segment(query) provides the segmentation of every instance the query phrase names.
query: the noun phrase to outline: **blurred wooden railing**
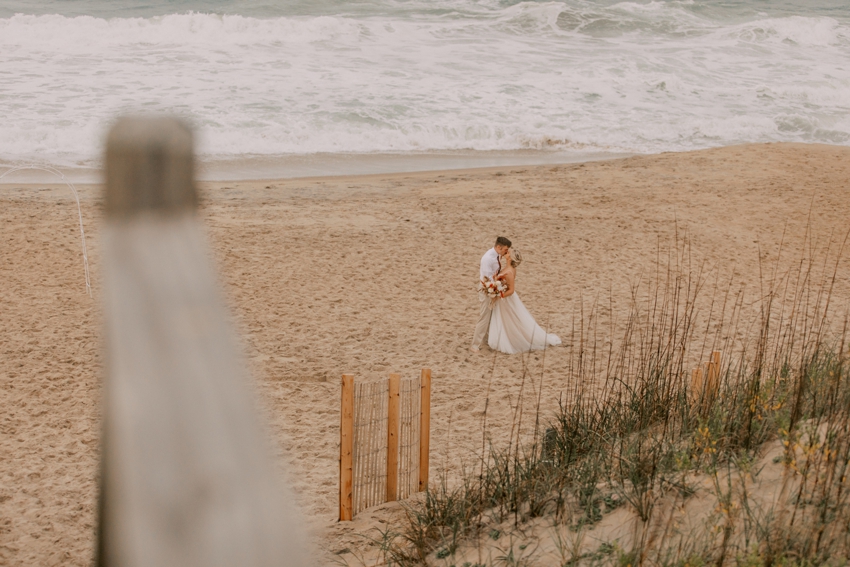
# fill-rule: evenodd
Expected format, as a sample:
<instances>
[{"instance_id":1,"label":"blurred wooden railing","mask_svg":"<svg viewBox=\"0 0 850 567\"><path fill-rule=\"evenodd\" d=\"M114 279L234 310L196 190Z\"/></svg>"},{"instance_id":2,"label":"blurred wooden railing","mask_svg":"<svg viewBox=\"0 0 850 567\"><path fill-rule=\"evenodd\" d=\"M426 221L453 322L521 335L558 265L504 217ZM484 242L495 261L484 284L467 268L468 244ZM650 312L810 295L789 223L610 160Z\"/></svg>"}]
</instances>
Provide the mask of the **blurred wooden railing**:
<instances>
[{"instance_id":1,"label":"blurred wooden railing","mask_svg":"<svg viewBox=\"0 0 850 567\"><path fill-rule=\"evenodd\" d=\"M303 565L308 562L300 521L291 497L280 484L250 391L250 380L236 348L196 210L198 200L194 186L192 133L181 121L164 118L120 118L108 136L106 152L106 220L103 239L103 263L105 314L105 378L103 386L103 429L96 564L102 566L143 567L277 566Z\"/></svg>"}]
</instances>

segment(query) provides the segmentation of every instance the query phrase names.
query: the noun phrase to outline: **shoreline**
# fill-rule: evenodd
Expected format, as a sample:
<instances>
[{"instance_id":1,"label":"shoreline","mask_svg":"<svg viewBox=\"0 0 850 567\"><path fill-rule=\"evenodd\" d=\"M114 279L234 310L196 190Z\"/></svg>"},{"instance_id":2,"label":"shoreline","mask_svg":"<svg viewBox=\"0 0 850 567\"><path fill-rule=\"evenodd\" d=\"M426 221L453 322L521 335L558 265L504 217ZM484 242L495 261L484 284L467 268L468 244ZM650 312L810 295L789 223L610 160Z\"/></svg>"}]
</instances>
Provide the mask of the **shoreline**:
<instances>
[{"instance_id":1,"label":"shoreline","mask_svg":"<svg viewBox=\"0 0 850 567\"><path fill-rule=\"evenodd\" d=\"M495 151L458 150L448 151L348 154L315 154L268 156L247 156L236 158L201 157L197 164L197 179L201 182L228 182L378 175L506 167L567 164L609 160L636 155L632 153L583 150L517 150ZM93 165L79 166L57 165L46 162L0 163L0 176L17 166L32 166L36 169L15 172L0 180L0 184L48 184L62 181L53 173L38 168L45 167L56 171L72 184L90 185L102 182L100 168Z\"/></svg>"},{"instance_id":2,"label":"shoreline","mask_svg":"<svg viewBox=\"0 0 850 567\"><path fill-rule=\"evenodd\" d=\"M287 186L302 183L321 183L336 185L351 181L360 183L383 179L414 178L479 173L509 173L517 168L530 169L623 161L630 159L650 159L662 156L680 156L728 150L735 151L761 147L796 148L850 149L850 146L815 143L787 142L769 142L765 143L749 143L683 151L668 151L651 154L599 153L582 154L503 152L498 156L490 155L474 157L421 155L371 154L334 154L330 159L355 165L355 170L340 169L329 172L316 172L308 168L292 170L292 175L268 175L269 171L263 167L251 168L251 160L233 160L224 167L234 166L233 173L222 177L204 177L203 170L206 166L202 164L196 181L203 187L213 187L223 184L275 184ZM83 191L102 185L99 169L89 169L77 179L71 170L47 165L66 175L61 179L50 173L38 170L24 170L0 179L0 191L9 190L11 186L53 188L65 187L68 182ZM0 175L7 169L16 165L0 165ZM487 163L492 161L511 160L512 156L517 160L503 163ZM309 161L309 156L297 156L298 160ZM380 164L391 164L385 169L379 169ZM268 162L278 162L277 158L269 158ZM480 154L490 154L490 152L476 152ZM358 161L365 162L356 167Z\"/></svg>"}]
</instances>

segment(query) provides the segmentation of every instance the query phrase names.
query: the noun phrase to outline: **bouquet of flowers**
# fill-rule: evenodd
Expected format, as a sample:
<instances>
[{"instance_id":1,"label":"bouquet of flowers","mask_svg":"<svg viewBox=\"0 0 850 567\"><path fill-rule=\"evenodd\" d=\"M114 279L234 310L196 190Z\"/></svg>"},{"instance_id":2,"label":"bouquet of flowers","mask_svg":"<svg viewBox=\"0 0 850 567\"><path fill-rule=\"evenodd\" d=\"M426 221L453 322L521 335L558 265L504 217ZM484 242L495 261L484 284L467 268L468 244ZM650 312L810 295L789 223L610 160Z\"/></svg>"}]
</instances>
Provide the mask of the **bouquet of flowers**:
<instances>
[{"instance_id":1,"label":"bouquet of flowers","mask_svg":"<svg viewBox=\"0 0 850 567\"><path fill-rule=\"evenodd\" d=\"M479 282L478 291L482 299L488 298L492 301L499 298L501 293L507 290L507 286L500 280L483 279Z\"/></svg>"}]
</instances>

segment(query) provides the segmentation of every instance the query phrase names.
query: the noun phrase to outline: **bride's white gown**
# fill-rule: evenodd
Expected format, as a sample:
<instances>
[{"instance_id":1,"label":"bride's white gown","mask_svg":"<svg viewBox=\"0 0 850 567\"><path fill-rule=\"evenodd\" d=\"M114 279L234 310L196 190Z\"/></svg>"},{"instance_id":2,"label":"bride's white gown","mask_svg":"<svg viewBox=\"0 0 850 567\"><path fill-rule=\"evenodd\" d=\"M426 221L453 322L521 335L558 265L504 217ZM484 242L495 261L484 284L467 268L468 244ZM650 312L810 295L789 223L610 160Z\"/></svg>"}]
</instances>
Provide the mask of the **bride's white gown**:
<instances>
[{"instance_id":1,"label":"bride's white gown","mask_svg":"<svg viewBox=\"0 0 850 567\"><path fill-rule=\"evenodd\" d=\"M522 303L516 292L506 298L495 301L490 321L488 345L493 349L505 353L512 354L534 350L540 350L548 346L561 345L561 339L555 334L547 334L536 322L534 318Z\"/></svg>"}]
</instances>

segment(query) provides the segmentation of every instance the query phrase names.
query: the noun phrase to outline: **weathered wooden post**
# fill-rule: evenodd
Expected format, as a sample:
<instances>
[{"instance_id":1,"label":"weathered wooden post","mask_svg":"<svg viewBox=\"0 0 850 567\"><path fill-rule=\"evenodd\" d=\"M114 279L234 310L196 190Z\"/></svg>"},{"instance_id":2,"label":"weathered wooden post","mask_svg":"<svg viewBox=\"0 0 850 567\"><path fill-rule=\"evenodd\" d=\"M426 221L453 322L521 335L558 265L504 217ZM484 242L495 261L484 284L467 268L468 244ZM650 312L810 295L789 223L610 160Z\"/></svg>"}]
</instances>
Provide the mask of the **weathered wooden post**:
<instances>
[{"instance_id":1,"label":"weathered wooden post","mask_svg":"<svg viewBox=\"0 0 850 567\"><path fill-rule=\"evenodd\" d=\"M340 503L339 516L339 521L350 521L353 517L353 449L354 427L353 421L354 409L354 375L347 374L342 376L341 389L340 444L340 492L339 499Z\"/></svg>"},{"instance_id":2,"label":"weathered wooden post","mask_svg":"<svg viewBox=\"0 0 850 567\"><path fill-rule=\"evenodd\" d=\"M692 375L690 393L691 412L704 418L707 417L711 407L715 402L719 393L721 355L721 351L712 351L709 360L703 367L699 367L693 370Z\"/></svg>"},{"instance_id":3,"label":"weathered wooden post","mask_svg":"<svg viewBox=\"0 0 850 567\"><path fill-rule=\"evenodd\" d=\"M106 221L103 248L106 345L97 565L129 567L178 567L307 565L302 529L290 495L281 487L260 426L245 371L229 327L196 211L191 130L177 120L164 118L122 118L111 128L106 147Z\"/></svg>"},{"instance_id":4,"label":"weathered wooden post","mask_svg":"<svg viewBox=\"0 0 850 567\"><path fill-rule=\"evenodd\" d=\"M398 497L399 453L400 402L400 374L390 374L388 386L387 435L387 465L386 502L396 501Z\"/></svg>"},{"instance_id":5,"label":"weathered wooden post","mask_svg":"<svg viewBox=\"0 0 850 567\"><path fill-rule=\"evenodd\" d=\"M704 384L703 371L701 367L693 368L692 375L690 392L690 404L692 412L696 412L701 413L701 408L704 392Z\"/></svg>"},{"instance_id":6,"label":"weathered wooden post","mask_svg":"<svg viewBox=\"0 0 850 567\"><path fill-rule=\"evenodd\" d=\"M420 445L419 448L419 478L418 487L419 491L424 491L428 489L429 475L430 426L431 371L430 369L422 369L420 381L420 413L419 436Z\"/></svg>"},{"instance_id":7,"label":"weathered wooden post","mask_svg":"<svg viewBox=\"0 0 850 567\"><path fill-rule=\"evenodd\" d=\"M706 412L715 403L719 392L721 353L720 351L712 351L709 362L707 366L706 379L706 391L705 395L706 401Z\"/></svg>"}]
</instances>

